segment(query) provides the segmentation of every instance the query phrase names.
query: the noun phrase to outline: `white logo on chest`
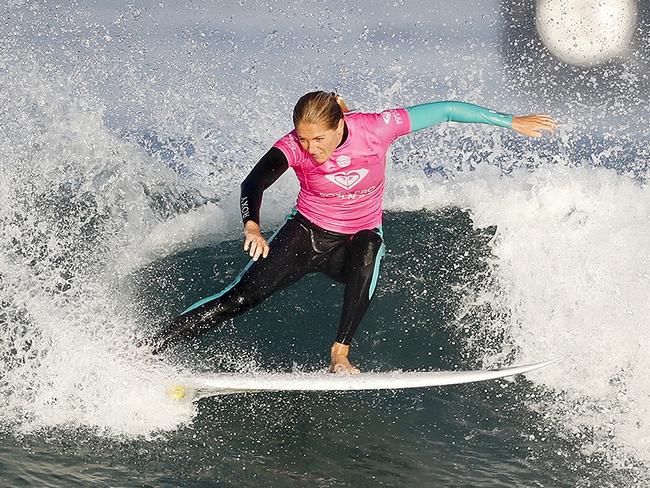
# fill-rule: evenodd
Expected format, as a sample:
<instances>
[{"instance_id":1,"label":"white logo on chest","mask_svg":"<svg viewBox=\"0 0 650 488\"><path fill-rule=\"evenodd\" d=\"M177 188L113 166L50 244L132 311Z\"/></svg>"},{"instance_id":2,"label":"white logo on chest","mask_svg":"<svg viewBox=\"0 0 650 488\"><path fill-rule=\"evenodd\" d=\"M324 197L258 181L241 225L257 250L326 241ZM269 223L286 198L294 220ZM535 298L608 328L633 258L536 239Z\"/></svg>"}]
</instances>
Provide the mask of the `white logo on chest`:
<instances>
[{"instance_id":1,"label":"white logo on chest","mask_svg":"<svg viewBox=\"0 0 650 488\"><path fill-rule=\"evenodd\" d=\"M349 190L355 186L366 177L370 170L364 169L354 170L346 172L341 172L333 174L325 175L328 180L345 189Z\"/></svg>"},{"instance_id":2,"label":"white logo on chest","mask_svg":"<svg viewBox=\"0 0 650 488\"><path fill-rule=\"evenodd\" d=\"M336 158L336 163L339 167L344 168L350 165L351 163L351 159L350 157L345 155L341 155Z\"/></svg>"}]
</instances>

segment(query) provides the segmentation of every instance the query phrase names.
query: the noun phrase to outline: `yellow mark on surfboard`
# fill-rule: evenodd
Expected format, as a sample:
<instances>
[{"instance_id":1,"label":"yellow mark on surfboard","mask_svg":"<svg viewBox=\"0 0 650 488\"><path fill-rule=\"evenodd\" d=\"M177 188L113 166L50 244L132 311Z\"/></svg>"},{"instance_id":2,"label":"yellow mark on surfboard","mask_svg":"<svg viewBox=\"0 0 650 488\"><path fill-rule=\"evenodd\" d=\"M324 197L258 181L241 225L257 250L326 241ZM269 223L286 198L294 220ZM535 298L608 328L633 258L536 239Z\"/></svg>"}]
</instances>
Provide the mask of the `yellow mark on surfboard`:
<instances>
[{"instance_id":1,"label":"yellow mark on surfboard","mask_svg":"<svg viewBox=\"0 0 650 488\"><path fill-rule=\"evenodd\" d=\"M169 390L169 396L174 400L180 400L186 397L186 391L184 386L178 385L179 386L175 386Z\"/></svg>"}]
</instances>

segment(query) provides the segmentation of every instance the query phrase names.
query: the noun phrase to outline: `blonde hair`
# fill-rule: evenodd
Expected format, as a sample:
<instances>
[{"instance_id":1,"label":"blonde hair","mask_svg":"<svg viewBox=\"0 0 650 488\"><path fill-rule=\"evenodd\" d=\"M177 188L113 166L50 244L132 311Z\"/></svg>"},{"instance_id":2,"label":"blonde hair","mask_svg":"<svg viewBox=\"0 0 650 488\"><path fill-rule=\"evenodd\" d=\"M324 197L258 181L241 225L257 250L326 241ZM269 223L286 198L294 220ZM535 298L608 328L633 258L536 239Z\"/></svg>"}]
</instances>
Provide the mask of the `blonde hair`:
<instances>
[{"instance_id":1,"label":"blonde hair","mask_svg":"<svg viewBox=\"0 0 650 488\"><path fill-rule=\"evenodd\" d=\"M316 91L303 95L296 104L293 111L293 122L295 127L301 123L316 123L325 125L329 129L335 129L345 113L350 111L349 110L343 99L337 94L333 92Z\"/></svg>"}]
</instances>

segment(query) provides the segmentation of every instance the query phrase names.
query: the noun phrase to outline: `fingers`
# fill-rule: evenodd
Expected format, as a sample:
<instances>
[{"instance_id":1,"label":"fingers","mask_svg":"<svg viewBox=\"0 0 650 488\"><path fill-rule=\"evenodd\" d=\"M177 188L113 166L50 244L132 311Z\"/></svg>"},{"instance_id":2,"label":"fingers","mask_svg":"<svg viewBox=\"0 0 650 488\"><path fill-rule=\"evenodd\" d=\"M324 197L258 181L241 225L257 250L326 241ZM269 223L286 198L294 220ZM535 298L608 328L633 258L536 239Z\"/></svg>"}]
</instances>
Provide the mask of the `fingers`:
<instances>
[{"instance_id":1,"label":"fingers","mask_svg":"<svg viewBox=\"0 0 650 488\"><path fill-rule=\"evenodd\" d=\"M253 260L257 261L262 254L265 258L268 253L268 245L264 239L261 240L254 243L255 247L253 253L253 250L249 253Z\"/></svg>"},{"instance_id":2,"label":"fingers","mask_svg":"<svg viewBox=\"0 0 650 488\"><path fill-rule=\"evenodd\" d=\"M260 245L259 240L255 239L251 244L249 252L249 256L254 260L257 260L259 256L260 250L259 252Z\"/></svg>"},{"instance_id":3,"label":"fingers","mask_svg":"<svg viewBox=\"0 0 650 488\"><path fill-rule=\"evenodd\" d=\"M553 133L558 126L558 123L552 118L546 115L538 115L534 117L534 122L543 130Z\"/></svg>"},{"instance_id":4,"label":"fingers","mask_svg":"<svg viewBox=\"0 0 650 488\"><path fill-rule=\"evenodd\" d=\"M542 136L546 132L553 134L558 126L557 122L550 116L543 114L535 114L531 115L514 117L512 128L518 132L524 135L537 138Z\"/></svg>"},{"instance_id":5,"label":"fingers","mask_svg":"<svg viewBox=\"0 0 650 488\"><path fill-rule=\"evenodd\" d=\"M531 128L526 130L522 133L528 136L538 138L543 136L543 131L539 129L533 129Z\"/></svg>"},{"instance_id":6,"label":"fingers","mask_svg":"<svg viewBox=\"0 0 650 488\"><path fill-rule=\"evenodd\" d=\"M263 237L259 236L253 236L249 237L247 236L244 243L244 251L248 253L251 258L256 261L258 260L261 255L264 259L268 256L269 250L269 245Z\"/></svg>"}]
</instances>

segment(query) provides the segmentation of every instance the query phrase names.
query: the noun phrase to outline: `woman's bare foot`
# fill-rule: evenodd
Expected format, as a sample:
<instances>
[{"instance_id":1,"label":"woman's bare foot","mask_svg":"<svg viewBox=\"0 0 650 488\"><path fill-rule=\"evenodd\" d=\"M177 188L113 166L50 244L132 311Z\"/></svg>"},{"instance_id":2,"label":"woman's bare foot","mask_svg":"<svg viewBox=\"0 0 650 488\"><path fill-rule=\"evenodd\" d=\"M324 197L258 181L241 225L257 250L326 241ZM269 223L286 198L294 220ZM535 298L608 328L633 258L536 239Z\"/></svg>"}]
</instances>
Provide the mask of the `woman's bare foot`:
<instances>
[{"instance_id":1,"label":"woman's bare foot","mask_svg":"<svg viewBox=\"0 0 650 488\"><path fill-rule=\"evenodd\" d=\"M359 374L360 370L352 365L348 359L349 346L341 343L335 342L331 349L331 358L330 373L343 374Z\"/></svg>"}]
</instances>

